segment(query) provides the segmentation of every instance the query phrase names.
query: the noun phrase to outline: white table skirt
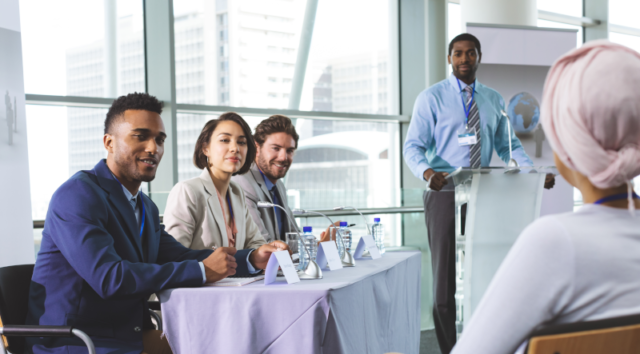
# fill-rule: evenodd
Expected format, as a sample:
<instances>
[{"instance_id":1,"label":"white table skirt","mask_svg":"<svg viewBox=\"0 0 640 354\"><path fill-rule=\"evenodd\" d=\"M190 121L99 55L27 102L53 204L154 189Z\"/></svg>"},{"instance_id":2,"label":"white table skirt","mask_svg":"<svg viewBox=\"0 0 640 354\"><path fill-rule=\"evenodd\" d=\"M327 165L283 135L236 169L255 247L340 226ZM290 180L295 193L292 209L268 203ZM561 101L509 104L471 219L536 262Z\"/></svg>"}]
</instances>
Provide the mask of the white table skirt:
<instances>
[{"instance_id":1,"label":"white table skirt","mask_svg":"<svg viewBox=\"0 0 640 354\"><path fill-rule=\"evenodd\" d=\"M415 252L388 252L379 260L356 260L356 267L333 271L323 271L324 278L319 280L305 280L288 286L283 278L278 278L279 283L267 287L262 280L242 287L225 288L219 287L185 288L165 290L159 294L162 307L164 330L174 353L249 353L298 354L315 353L338 354L398 352L408 354L419 352L420 329L420 287L421 253Z\"/></svg>"}]
</instances>

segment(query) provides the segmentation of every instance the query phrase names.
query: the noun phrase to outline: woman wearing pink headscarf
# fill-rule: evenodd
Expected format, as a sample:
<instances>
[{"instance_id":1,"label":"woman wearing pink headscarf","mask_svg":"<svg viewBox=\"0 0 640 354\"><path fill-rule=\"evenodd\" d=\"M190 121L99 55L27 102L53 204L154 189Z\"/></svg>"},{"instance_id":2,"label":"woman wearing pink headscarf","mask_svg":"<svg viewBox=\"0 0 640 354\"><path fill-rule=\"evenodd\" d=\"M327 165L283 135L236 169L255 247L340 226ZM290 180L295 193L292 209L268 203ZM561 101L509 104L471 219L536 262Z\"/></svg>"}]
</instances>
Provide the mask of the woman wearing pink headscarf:
<instances>
[{"instance_id":1,"label":"woman wearing pink headscarf","mask_svg":"<svg viewBox=\"0 0 640 354\"><path fill-rule=\"evenodd\" d=\"M640 203L632 188L632 179L640 174L640 54L628 48L605 41L593 41L561 57L552 67L545 83L542 107L542 125L553 149L557 170L571 184L581 191L585 205L577 212L547 216L539 219L524 230L499 269L452 353L513 353L532 331L548 325L602 319L640 313L640 215L635 216Z\"/></svg>"}]
</instances>

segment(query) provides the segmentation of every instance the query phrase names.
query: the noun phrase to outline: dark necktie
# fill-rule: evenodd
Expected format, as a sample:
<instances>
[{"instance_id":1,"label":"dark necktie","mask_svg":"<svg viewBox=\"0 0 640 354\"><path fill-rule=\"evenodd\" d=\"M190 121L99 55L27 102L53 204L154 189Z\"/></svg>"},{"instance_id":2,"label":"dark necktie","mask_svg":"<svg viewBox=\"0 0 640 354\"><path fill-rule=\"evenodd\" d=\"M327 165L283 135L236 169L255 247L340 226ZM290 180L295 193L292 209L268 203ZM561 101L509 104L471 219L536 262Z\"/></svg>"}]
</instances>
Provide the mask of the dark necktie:
<instances>
[{"instance_id":1,"label":"dark necktie","mask_svg":"<svg viewBox=\"0 0 640 354\"><path fill-rule=\"evenodd\" d=\"M274 212L279 231L279 236L281 240L285 241L284 232L283 220L282 215L283 212L279 207L274 207ZM283 206L280 200L278 190L275 184L274 184L270 191L273 203L278 205Z\"/></svg>"},{"instance_id":2,"label":"dark necktie","mask_svg":"<svg viewBox=\"0 0 640 354\"><path fill-rule=\"evenodd\" d=\"M480 118L475 99L474 99L469 109L468 122L468 128L475 130L477 140L476 144L470 146L470 168L476 169L481 167L481 141ZM469 104L473 96L472 94L474 88L470 85L464 88L467 93L467 105Z\"/></svg>"}]
</instances>

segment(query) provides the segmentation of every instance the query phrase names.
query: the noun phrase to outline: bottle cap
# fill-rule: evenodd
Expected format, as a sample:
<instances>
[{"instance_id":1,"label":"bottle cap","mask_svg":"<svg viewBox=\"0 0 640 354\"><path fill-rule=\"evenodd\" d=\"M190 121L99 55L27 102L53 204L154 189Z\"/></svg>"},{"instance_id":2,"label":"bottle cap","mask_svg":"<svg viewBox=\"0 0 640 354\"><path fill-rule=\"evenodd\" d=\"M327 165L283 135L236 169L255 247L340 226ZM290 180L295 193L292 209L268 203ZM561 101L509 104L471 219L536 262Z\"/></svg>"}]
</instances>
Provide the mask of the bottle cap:
<instances>
[{"instance_id":1,"label":"bottle cap","mask_svg":"<svg viewBox=\"0 0 640 354\"><path fill-rule=\"evenodd\" d=\"M347 227L348 225L349 224L345 221L341 221L340 223L340 227Z\"/></svg>"},{"instance_id":2,"label":"bottle cap","mask_svg":"<svg viewBox=\"0 0 640 354\"><path fill-rule=\"evenodd\" d=\"M374 218L374 222L380 222L380 218Z\"/></svg>"},{"instance_id":3,"label":"bottle cap","mask_svg":"<svg viewBox=\"0 0 640 354\"><path fill-rule=\"evenodd\" d=\"M312 232L312 227L310 226L304 226L303 228L303 232Z\"/></svg>"}]
</instances>

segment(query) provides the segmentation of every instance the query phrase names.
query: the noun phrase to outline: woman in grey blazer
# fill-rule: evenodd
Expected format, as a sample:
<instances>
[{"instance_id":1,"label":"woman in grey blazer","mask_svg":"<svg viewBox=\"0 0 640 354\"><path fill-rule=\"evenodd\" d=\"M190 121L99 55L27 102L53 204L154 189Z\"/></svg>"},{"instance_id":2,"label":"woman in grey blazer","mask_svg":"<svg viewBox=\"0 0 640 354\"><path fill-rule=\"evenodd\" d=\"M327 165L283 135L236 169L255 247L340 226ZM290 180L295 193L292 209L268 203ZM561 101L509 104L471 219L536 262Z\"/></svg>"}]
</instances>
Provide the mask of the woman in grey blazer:
<instances>
[{"instance_id":1,"label":"woman in grey blazer","mask_svg":"<svg viewBox=\"0 0 640 354\"><path fill-rule=\"evenodd\" d=\"M194 154L194 164L203 171L200 176L177 183L172 189L169 195L164 215L164 222L167 232L172 235L184 246L194 249L200 249L220 247L234 247L239 250L252 248L257 249L266 243L250 214L245 201L244 191L235 183L230 180L233 175L247 173L255 157L256 149L249 126L238 114L230 112L222 115L217 119L209 121L204 127L197 141ZM285 243L271 243L278 249L288 249Z\"/></svg>"}]
</instances>

